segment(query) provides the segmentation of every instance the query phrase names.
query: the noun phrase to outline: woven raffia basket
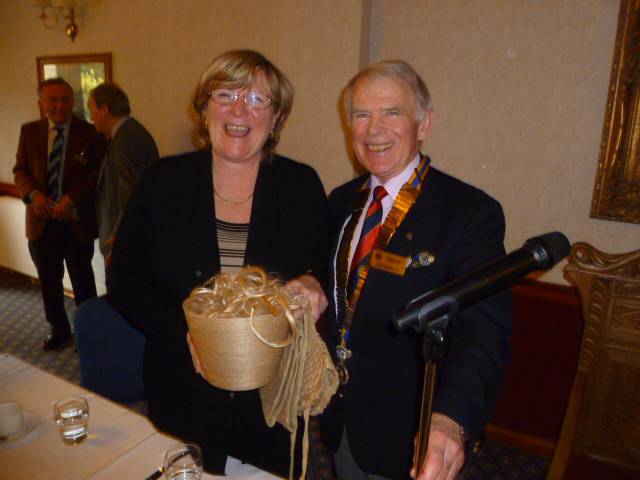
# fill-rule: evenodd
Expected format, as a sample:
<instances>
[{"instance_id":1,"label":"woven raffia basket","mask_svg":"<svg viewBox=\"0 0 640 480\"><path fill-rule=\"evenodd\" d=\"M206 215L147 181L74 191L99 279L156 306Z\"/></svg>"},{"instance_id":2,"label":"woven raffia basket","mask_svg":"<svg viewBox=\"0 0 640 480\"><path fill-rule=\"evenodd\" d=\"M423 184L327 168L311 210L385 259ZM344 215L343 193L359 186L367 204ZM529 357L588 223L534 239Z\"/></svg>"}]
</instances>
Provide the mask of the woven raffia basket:
<instances>
[{"instance_id":1,"label":"woven raffia basket","mask_svg":"<svg viewBox=\"0 0 640 480\"><path fill-rule=\"evenodd\" d=\"M275 375L285 347L293 341L295 325L288 309L282 308L274 300L274 291L258 291L255 287L258 283L269 284L263 272L257 268L235 274L221 274L209 281L204 287L197 289L182 303L192 342L199 358L206 381L219 388L234 391L243 391L259 388L269 383ZM276 288L275 297L280 293L281 286L267 288L267 290ZM252 274L255 278L247 280L247 276Z\"/></svg>"}]
</instances>

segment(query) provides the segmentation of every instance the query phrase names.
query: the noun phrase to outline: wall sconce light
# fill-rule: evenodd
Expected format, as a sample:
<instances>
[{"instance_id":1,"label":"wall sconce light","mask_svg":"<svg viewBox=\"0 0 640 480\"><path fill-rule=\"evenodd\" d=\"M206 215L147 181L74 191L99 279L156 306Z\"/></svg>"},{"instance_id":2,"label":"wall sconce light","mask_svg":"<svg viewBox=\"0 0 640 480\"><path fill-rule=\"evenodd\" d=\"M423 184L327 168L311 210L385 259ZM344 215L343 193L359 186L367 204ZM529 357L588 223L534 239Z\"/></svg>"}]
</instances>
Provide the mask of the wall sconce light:
<instances>
[{"instance_id":1,"label":"wall sconce light","mask_svg":"<svg viewBox=\"0 0 640 480\"><path fill-rule=\"evenodd\" d=\"M65 22L65 33L73 42L78 32L78 27L75 22L76 18L75 15L78 8L89 0L35 0L35 6L40 7L40 13L39 17L46 29L52 29L56 27L61 17Z\"/></svg>"}]
</instances>

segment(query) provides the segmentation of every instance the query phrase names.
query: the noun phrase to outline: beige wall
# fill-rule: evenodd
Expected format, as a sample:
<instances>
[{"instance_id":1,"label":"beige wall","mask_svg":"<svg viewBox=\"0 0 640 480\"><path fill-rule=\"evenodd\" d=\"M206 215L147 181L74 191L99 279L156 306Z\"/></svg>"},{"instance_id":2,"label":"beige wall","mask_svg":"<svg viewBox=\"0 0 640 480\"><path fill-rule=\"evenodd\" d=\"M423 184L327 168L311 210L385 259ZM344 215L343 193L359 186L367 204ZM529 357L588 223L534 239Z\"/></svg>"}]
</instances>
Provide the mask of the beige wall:
<instances>
[{"instance_id":1,"label":"beige wall","mask_svg":"<svg viewBox=\"0 0 640 480\"><path fill-rule=\"evenodd\" d=\"M436 121L425 146L435 165L482 188L501 201L507 216L507 249L517 248L531 235L561 229L573 241L584 240L605 251L620 252L640 248L640 226L589 219L588 215L600 140L619 2L612 0L475 0L249 0L231 5L219 0L191 0L183 3L170 0L92 0L89 10L79 18L80 32L74 44L63 35L62 28L47 31L40 24L31 1L0 1L0 61L3 66L0 85L0 181L11 181L19 124L37 117L35 56L111 51L114 59L114 77L131 96L134 113L152 131L164 156L193 148L189 102L199 74L215 55L229 48L255 48L265 53L288 74L298 90L294 110L283 135L280 151L316 167L328 190L353 176L338 114L339 90L358 67L362 55L372 58L406 58L426 78L435 99ZM376 28L362 36L370 45L360 45L363 11ZM542 278L549 281L563 282L558 268Z\"/></svg>"},{"instance_id":2,"label":"beige wall","mask_svg":"<svg viewBox=\"0 0 640 480\"><path fill-rule=\"evenodd\" d=\"M248 0L232 4L219 0L191 0L184 2L169 0L93 0L78 21L80 31L73 44L66 38L61 25L55 30L44 29L37 17L38 11L29 0L0 1L0 59L3 69L0 86L0 181L11 181L20 124L38 116L36 97L36 56L98 52L112 52L114 78L130 96L134 115L144 123L155 137L162 156L193 149L191 97L200 75L214 56L228 49L251 48L263 52L289 76L296 88L296 97L291 117L282 137L280 152L315 166L327 185L336 185L352 175L353 169L345 157L344 138L338 119L337 94L357 67L359 52L361 1L324 0L320 2L296 0Z\"/></svg>"},{"instance_id":3,"label":"beige wall","mask_svg":"<svg viewBox=\"0 0 640 480\"><path fill-rule=\"evenodd\" d=\"M405 0L401 2L382 2L379 58L405 58L423 75L430 88L436 113L434 125L424 150L432 156L435 165L488 191L503 204L507 220L507 250L519 248L527 237L559 229L573 242L586 241L598 248L610 252L622 252L640 249L640 225L590 219L589 214L600 143L617 20L619 2L612 0L481 0L477 1ZM562 284L561 265L541 278Z\"/></svg>"}]
</instances>

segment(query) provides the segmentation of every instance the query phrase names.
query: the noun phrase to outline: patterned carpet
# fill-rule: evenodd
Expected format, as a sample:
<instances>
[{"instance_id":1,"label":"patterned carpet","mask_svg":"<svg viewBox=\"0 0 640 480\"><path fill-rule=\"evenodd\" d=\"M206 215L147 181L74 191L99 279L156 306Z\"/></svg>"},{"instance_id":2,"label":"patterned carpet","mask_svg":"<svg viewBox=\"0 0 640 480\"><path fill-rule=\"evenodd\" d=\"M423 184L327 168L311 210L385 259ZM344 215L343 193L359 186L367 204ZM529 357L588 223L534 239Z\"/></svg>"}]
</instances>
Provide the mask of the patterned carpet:
<instances>
[{"instance_id":1,"label":"patterned carpet","mask_svg":"<svg viewBox=\"0 0 640 480\"><path fill-rule=\"evenodd\" d=\"M79 368L77 355L71 346L59 351L44 352L41 347L42 342L49 333L49 325L45 319L43 306L38 285L34 284L28 277L0 270L0 352L10 353L36 366L75 383L79 383ZM75 304L72 298L65 298L65 306L71 322L75 311Z\"/></svg>"},{"instance_id":2,"label":"patterned carpet","mask_svg":"<svg viewBox=\"0 0 640 480\"><path fill-rule=\"evenodd\" d=\"M61 351L45 352L41 349L41 342L50 331L45 318L38 286L25 276L0 270L0 352L7 352L56 375L75 383L79 383L79 368L77 355L71 346ZM464 480L533 480L544 479L549 465L549 459L538 457L510 447L486 441L465 473ZM66 297L65 304L70 320L75 310L75 305L72 299ZM331 479L331 475L325 470L328 464L320 461L322 474L315 477ZM311 431L311 436L317 438L317 432Z\"/></svg>"},{"instance_id":3,"label":"patterned carpet","mask_svg":"<svg viewBox=\"0 0 640 480\"><path fill-rule=\"evenodd\" d=\"M490 442L485 442L469 467L465 475L464 480L544 480L550 464L550 459L536 456L508 446Z\"/></svg>"}]
</instances>

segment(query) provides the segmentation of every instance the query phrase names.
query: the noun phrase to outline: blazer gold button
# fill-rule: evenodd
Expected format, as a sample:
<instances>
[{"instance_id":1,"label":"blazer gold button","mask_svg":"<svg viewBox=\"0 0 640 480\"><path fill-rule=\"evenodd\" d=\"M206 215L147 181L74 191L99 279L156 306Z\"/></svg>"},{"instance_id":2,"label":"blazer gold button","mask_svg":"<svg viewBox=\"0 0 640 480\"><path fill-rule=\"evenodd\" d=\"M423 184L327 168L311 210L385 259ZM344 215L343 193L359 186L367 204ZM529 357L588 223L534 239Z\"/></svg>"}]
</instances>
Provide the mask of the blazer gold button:
<instances>
[{"instance_id":1,"label":"blazer gold button","mask_svg":"<svg viewBox=\"0 0 640 480\"><path fill-rule=\"evenodd\" d=\"M413 239L413 233L411 232L407 232L406 235L406 239L410 241Z\"/></svg>"}]
</instances>

